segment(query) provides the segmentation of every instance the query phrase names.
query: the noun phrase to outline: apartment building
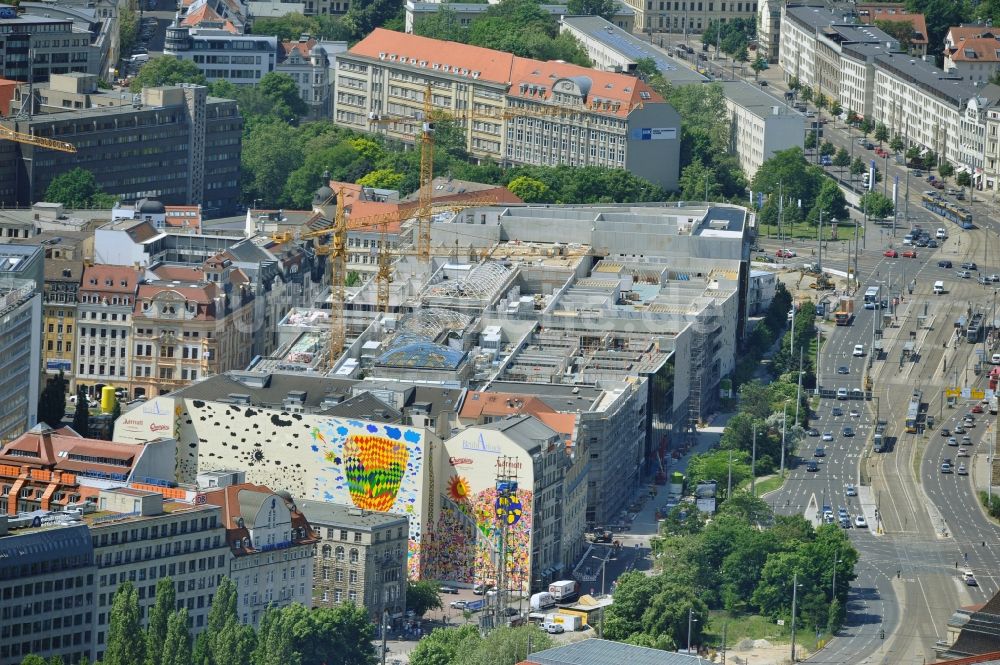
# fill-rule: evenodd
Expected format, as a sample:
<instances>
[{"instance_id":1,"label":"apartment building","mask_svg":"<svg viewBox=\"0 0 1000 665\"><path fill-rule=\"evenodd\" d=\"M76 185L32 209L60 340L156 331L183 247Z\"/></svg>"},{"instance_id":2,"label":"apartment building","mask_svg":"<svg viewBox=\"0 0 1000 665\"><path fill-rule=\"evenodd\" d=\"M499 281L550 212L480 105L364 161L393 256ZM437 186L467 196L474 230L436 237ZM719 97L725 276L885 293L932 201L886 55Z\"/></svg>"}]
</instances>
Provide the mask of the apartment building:
<instances>
[{"instance_id":1,"label":"apartment building","mask_svg":"<svg viewBox=\"0 0 1000 665\"><path fill-rule=\"evenodd\" d=\"M132 317L138 285L143 276L140 270L133 267L97 264L85 266L79 290L79 301L77 305L76 346L76 380L89 386L100 384L128 388L131 383L131 343Z\"/></svg>"},{"instance_id":2,"label":"apartment building","mask_svg":"<svg viewBox=\"0 0 1000 665\"><path fill-rule=\"evenodd\" d=\"M957 73L967 80L980 82L987 81L1000 69L1000 33L986 26L958 26L950 28L945 38L944 59L944 69L950 73Z\"/></svg>"},{"instance_id":3,"label":"apartment building","mask_svg":"<svg viewBox=\"0 0 1000 665\"><path fill-rule=\"evenodd\" d=\"M115 487L99 491L96 512L86 515L97 571L95 575L93 638L93 659L103 659L110 625L113 598L118 586L131 581L137 588L141 621L145 622L155 601L155 591L158 580L169 576L175 587L177 608L187 608L192 635L204 629L216 587L229 572L228 563L230 556L223 514L218 505L167 501L161 492L176 493L167 488L148 490L125 487Z\"/></svg>"},{"instance_id":4,"label":"apartment building","mask_svg":"<svg viewBox=\"0 0 1000 665\"><path fill-rule=\"evenodd\" d=\"M228 547L228 576L235 581L239 592L236 609L243 623L256 626L268 607L280 608L296 602L311 608L315 546L318 541L309 523L287 491L275 492L266 487L244 482L202 492L198 498L205 506L219 506L221 525L225 527L225 543Z\"/></svg>"},{"instance_id":5,"label":"apartment building","mask_svg":"<svg viewBox=\"0 0 1000 665\"><path fill-rule=\"evenodd\" d=\"M748 179L752 179L763 163L778 151L794 147L802 147L804 143L805 120L803 115L746 81L722 82L726 106L731 119L730 134L733 148Z\"/></svg>"},{"instance_id":6,"label":"apartment building","mask_svg":"<svg viewBox=\"0 0 1000 665\"><path fill-rule=\"evenodd\" d=\"M373 623L380 624L385 611L393 621L404 618L406 610L407 559L409 526L406 516L363 510L353 506L313 500L299 500L299 506L319 539L312 578L312 606L329 608L348 602L366 608Z\"/></svg>"},{"instance_id":7,"label":"apartment building","mask_svg":"<svg viewBox=\"0 0 1000 665\"><path fill-rule=\"evenodd\" d=\"M206 217L220 216L236 209L239 199L239 172L242 120L235 102L208 97L206 87L184 84L177 86L144 89L137 101L121 100L119 92L104 92L105 99L117 100L117 105L76 109L38 115L28 119L3 119L6 128L39 136L56 137L76 145L77 153L69 154L8 141L0 146L0 201L5 205L29 205L42 197L54 177L78 167L92 171L101 189L129 201L155 196L167 204L201 204Z\"/></svg>"},{"instance_id":8,"label":"apartment building","mask_svg":"<svg viewBox=\"0 0 1000 665\"><path fill-rule=\"evenodd\" d=\"M43 294L43 355L46 373L51 376L63 373L71 390L75 390L74 361L75 347L74 343L78 294L84 263L81 259L47 259L45 263L45 278Z\"/></svg>"},{"instance_id":9,"label":"apartment building","mask_svg":"<svg viewBox=\"0 0 1000 665\"><path fill-rule=\"evenodd\" d=\"M248 4L245 0L181 0L178 4L182 20L182 24L187 26L219 29L223 29L233 34L242 34L246 32L251 19L251 14Z\"/></svg>"},{"instance_id":10,"label":"apartment building","mask_svg":"<svg viewBox=\"0 0 1000 665\"><path fill-rule=\"evenodd\" d=\"M132 393L134 397L161 395L189 384L201 378L229 370L244 368L250 362L253 325L253 293L243 272L226 265L214 276L190 267L162 266L147 272L146 278L137 290L132 315Z\"/></svg>"},{"instance_id":11,"label":"apartment building","mask_svg":"<svg viewBox=\"0 0 1000 665\"><path fill-rule=\"evenodd\" d=\"M297 41L284 41L278 45L278 61L274 71L289 75L298 85L300 98L307 104L309 110L307 117L314 119L327 119L332 116L333 96L333 85L336 73L335 64L337 55L347 50L347 42L321 42L303 34Z\"/></svg>"},{"instance_id":12,"label":"apartment building","mask_svg":"<svg viewBox=\"0 0 1000 665\"><path fill-rule=\"evenodd\" d=\"M558 62L542 62L486 49L378 29L338 58L335 113L336 123L360 131L384 133L386 137L412 144L422 127L417 118L422 111L426 89L430 86L434 108L473 115L464 125L467 149L472 157L512 165L591 165L622 168L672 191L677 186L680 127L679 114L643 81L624 74L609 73ZM400 120L375 123L371 120L384 116ZM512 109L525 114L511 118Z\"/></svg>"},{"instance_id":13,"label":"apartment building","mask_svg":"<svg viewBox=\"0 0 1000 665\"><path fill-rule=\"evenodd\" d=\"M0 11L0 78L26 82L30 79L36 82L46 82L51 74L78 72L100 74L97 70L101 61L100 51L91 46L91 32L75 27L73 20L26 13L18 14L14 8L4 6ZM33 57L29 75L29 49Z\"/></svg>"},{"instance_id":14,"label":"apartment building","mask_svg":"<svg viewBox=\"0 0 1000 665\"><path fill-rule=\"evenodd\" d=\"M40 246L0 245L0 338L0 443L7 442L33 427L37 420L37 397L40 393L41 363L42 298L44 254Z\"/></svg>"},{"instance_id":15,"label":"apartment building","mask_svg":"<svg viewBox=\"0 0 1000 665\"><path fill-rule=\"evenodd\" d=\"M215 29L207 27L189 27L177 19L167 28L163 54L194 63L211 83L218 80L224 80L237 85L255 85L265 75L275 69L278 55L278 42L275 36L244 34L234 33L224 29Z\"/></svg>"},{"instance_id":16,"label":"apartment building","mask_svg":"<svg viewBox=\"0 0 1000 665\"><path fill-rule=\"evenodd\" d=\"M111 0L90 1L82 0L72 0L56 3L44 0L37 2L20 2L20 8L26 13L56 19L68 19L73 22L74 34L87 35L91 54L91 60L88 71L110 79L120 57L117 12Z\"/></svg>"},{"instance_id":17,"label":"apartment building","mask_svg":"<svg viewBox=\"0 0 1000 665\"><path fill-rule=\"evenodd\" d=\"M886 54L876 58L876 67L873 91L873 119L888 126L890 133L907 137L910 142L934 151L938 156L957 164L963 163L960 147L961 124L967 102L977 94L977 87L957 74L950 74L936 68L932 63L902 54Z\"/></svg>"},{"instance_id":18,"label":"apartment building","mask_svg":"<svg viewBox=\"0 0 1000 665\"><path fill-rule=\"evenodd\" d=\"M97 578L90 535L86 526L78 522L67 521L40 528L27 528L32 518L11 520L5 515L0 515L0 665L19 665L27 655L34 654L46 658L60 657L65 663L77 663L93 657L93 626Z\"/></svg>"},{"instance_id":19,"label":"apartment building","mask_svg":"<svg viewBox=\"0 0 1000 665\"><path fill-rule=\"evenodd\" d=\"M782 9L785 3L780 0L758 0L757 25L758 54L771 64L778 63Z\"/></svg>"},{"instance_id":20,"label":"apartment building","mask_svg":"<svg viewBox=\"0 0 1000 665\"><path fill-rule=\"evenodd\" d=\"M737 18L754 19L758 10L758 1L727 0L625 0L627 5L635 12L634 32L655 33L667 32L688 34L701 32L713 21L727 21Z\"/></svg>"}]
</instances>

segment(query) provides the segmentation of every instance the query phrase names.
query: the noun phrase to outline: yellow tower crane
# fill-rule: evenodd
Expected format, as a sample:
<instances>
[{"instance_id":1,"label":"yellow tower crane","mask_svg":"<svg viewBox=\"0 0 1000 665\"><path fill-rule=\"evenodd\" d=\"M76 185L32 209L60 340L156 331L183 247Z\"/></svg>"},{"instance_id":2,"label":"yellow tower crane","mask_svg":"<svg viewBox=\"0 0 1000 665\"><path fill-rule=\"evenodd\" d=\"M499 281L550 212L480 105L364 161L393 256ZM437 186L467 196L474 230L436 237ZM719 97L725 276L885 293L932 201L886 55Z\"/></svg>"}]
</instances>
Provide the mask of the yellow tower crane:
<instances>
[{"instance_id":1,"label":"yellow tower crane","mask_svg":"<svg viewBox=\"0 0 1000 665\"><path fill-rule=\"evenodd\" d=\"M17 132L4 126L0 125L0 139L4 139L37 147L55 150L68 153L76 153L77 149L73 144L66 142L28 134Z\"/></svg>"},{"instance_id":2,"label":"yellow tower crane","mask_svg":"<svg viewBox=\"0 0 1000 665\"><path fill-rule=\"evenodd\" d=\"M417 254L422 261L430 260L430 243L432 195L434 134L434 122L440 120L470 121L475 120L495 120L500 121L523 117L551 117L576 115L586 113L588 108L579 108L548 106L539 106L532 108L518 108L514 107L485 111L467 109L463 110L435 109L432 103L432 90L429 82L424 92L423 107L418 116L383 116L373 115L369 117L370 124L379 126L418 121L422 124L420 136L420 166L417 215L418 219ZM634 105L636 109L641 108L641 103Z\"/></svg>"}]
</instances>

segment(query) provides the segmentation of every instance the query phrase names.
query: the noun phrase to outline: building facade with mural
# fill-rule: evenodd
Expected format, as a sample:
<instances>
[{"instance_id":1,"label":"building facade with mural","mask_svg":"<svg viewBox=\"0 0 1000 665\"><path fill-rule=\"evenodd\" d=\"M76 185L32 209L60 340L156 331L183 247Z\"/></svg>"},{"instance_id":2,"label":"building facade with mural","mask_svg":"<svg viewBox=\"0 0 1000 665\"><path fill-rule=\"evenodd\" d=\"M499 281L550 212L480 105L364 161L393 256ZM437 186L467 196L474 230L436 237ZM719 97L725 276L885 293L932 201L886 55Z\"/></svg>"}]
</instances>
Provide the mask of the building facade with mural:
<instances>
[{"instance_id":1,"label":"building facade with mural","mask_svg":"<svg viewBox=\"0 0 1000 665\"><path fill-rule=\"evenodd\" d=\"M422 577L420 550L425 526L436 513L435 454L441 443L432 430L349 418L338 418L315 413L293 413L289 409L252 406L237 395L221 395L213 400L188 398L181 393L156 397L123 414L115 426L115 440L140 442L169 430L178 437L177 480L182 483L194 483L198 472L234 468L245 469L247 482L285 490L301 498L355 506L359 509L407 516L409 522L408 571L411 578Z\"/></svg>"},{"instance_id":2,"label":"building facade with mural","mask_svg":"<svg viewBox=\"0 0 1000 665\"><path fill-rule=\"evenodd\" d=\"M566 438L533 416L520 415L466 428L446 441L440 463L442 484L441 510L425 544L427 577L462 584L500 584L499 563L506 558L508 577L505 589L514 592L537 588L563 576L583 554L586 498L586 473L583 455L573 455ZM516 488L504 494L503 482L516 483Z\"/></svg>"}]
</instances>

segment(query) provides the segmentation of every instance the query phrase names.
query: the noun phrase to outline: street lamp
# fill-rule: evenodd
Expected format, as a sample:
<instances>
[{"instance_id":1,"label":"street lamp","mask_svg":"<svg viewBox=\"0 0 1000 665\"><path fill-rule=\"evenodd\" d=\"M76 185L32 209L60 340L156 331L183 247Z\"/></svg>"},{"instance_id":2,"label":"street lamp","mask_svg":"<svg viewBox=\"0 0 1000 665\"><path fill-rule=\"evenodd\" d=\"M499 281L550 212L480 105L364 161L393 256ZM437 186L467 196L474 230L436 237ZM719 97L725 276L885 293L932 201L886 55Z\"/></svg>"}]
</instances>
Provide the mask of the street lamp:
<instances>
[{"instance_id":1,"label":"street lamp","mask_svg":"<svg viewBox=\"0 0 1000 665\"><path fill-rule=\"evenodd\" d=\"M836 585L837 565L843 562L839 557L839 549L838 552L833 563L832 589L832 600L836 599Z\"/></svg>"},{"instance_id":2,"label":"street lamp","mask_svg":"<svg viewBox=\"0 0 1000 665\"><path fill-rule=\"evenodd\" d=\"M690 655L691 651L692 627L693 623L698 621L698 619L693 617L693 606L689 610L688 630L687 643L687 654Z\"/></svg>"},{"instance_id":3,"label":"street lamp","mask_svg":"<svg viewBox=\"0 0 1000 665\"><path fill-rule=\"evenodd\" d=\"M791 638L791 662L796 663L795 650L796 613L797 599L797 590L800 586L797 582L797 571L793 575L793 588L792 611Z\"/></svg>"},{"instance_id":4,"label":"street lamp","mask_svg":"<svg viewBox=\"0 0 1000 665\"><path fill-rule=\"evenodd\" d=\"M785 398L783 406L782 434L780 465L780 476L784 477L785 463L786 437L787 408L789 399Z\"/></svg>"},{"instance_id":5,"label":"street lamp","mask_svg":"<svg viewBox=\"0 0 1000 665\"><path fill-rule=\"evenodd\" d=\"M590 556L601 561L601 576L602 580L601 595L602 603L598 631L598 637L599 639L603 638L604 603L605 595L605 576L606 564L611 554L610 550L607 557Z\"/></svg>"}]
</instances>

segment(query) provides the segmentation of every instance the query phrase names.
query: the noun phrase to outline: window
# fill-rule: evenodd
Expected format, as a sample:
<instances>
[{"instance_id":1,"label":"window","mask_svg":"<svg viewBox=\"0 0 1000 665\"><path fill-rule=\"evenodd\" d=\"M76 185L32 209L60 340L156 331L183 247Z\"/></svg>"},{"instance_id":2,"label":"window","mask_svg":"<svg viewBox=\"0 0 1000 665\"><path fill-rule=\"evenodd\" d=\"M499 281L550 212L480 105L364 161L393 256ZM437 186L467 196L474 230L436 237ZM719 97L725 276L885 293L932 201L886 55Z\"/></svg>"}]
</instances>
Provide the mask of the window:
<instances>
[{"instance_id":1,"label":"window","mask_svg":"<svg viewBox=\"0 0 1000 665\"><path fill-rule=\"evenodd\" d=\"M336 557L337 561L344 561L345 555L345 551L343 547L337 547L336 552Z\"/></svg>"},{"instance_id":2,"label":"window","mask_svg":"<svg viewBox=\"0 0 1000 665\"><path fill-rule=\"evenodd\" d=\"M356 549L351 549L350 554L350 563L354 564L358 563L359 557L358 550Z\"/></svg>"}]
</instances>

